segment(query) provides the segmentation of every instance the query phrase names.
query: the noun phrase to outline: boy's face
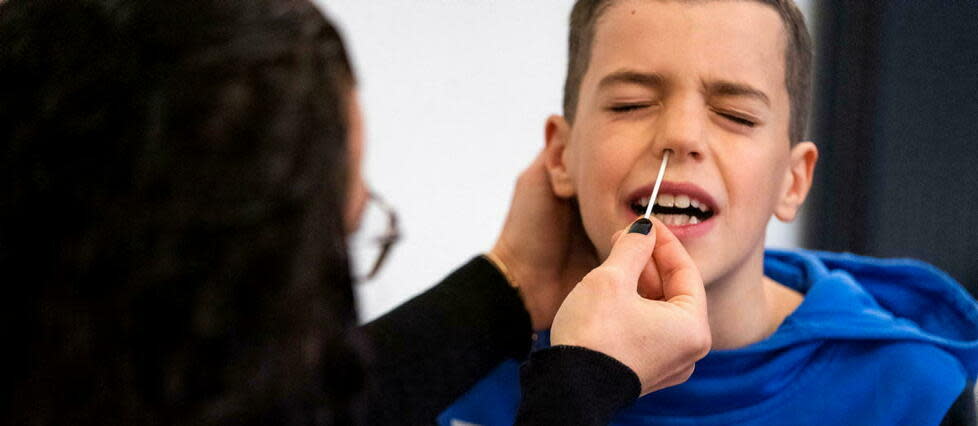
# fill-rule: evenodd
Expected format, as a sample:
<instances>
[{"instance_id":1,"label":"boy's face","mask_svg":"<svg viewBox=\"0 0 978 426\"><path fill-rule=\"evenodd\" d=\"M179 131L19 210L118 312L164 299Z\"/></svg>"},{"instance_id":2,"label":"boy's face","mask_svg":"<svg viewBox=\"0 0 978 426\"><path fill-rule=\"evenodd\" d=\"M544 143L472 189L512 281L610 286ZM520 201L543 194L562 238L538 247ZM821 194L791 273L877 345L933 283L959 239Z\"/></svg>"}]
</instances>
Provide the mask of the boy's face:
<instances>
[{"instance_id":1,"label":"boy's face","mask_svg":"<svg viewBox=\"0 0 978 426\"><path fill-rule=\"evenodd\" d=\"M810 142L789 146L790 101L785 84L785 38L780 17L774 9L751 1L684 2L627 0L610 5L596 24L590 63L581 83L574 123L570 126L562 117L552 117L547 124L548 165L554 190L559 197L577 197L584 227L602 259L609 254L612 236L643 213L665 149L672 149L659 199L665 205L672 203L675 214L662 219L683 242L708 284L737 273L749 259L762 257L766 225L772 214L785 221L793 219L809 188L817 151Z\"/></svg>"}]
</instances>

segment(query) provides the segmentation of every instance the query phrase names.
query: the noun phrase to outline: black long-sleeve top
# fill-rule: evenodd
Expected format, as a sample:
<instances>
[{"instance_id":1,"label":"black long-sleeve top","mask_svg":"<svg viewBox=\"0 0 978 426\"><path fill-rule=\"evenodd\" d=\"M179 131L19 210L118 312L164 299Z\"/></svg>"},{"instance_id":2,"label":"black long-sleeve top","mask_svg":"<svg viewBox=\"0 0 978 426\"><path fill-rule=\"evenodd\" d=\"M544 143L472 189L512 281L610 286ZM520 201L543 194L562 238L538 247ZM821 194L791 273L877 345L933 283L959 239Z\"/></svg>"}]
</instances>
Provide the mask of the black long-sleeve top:
<instances>
[{"instance_id":1,"label":"black long-sleeve top","mask_svg":"<svg viewBox=\"0 0 978 426\"><path fill-rule=\"evenodd\" d=\"M516 423L524 425L602 425L608 423L616 411L636 399L640 392L640 383L636 374L622 363L602 353L578 347L556 346L529 354L532 338L530 318L517 292L491 263L479 256L454 272L433 288L361 328L371 352L369 364L373 389L367 409L371 424L423 425L435 423L435 417L506 358L527 359L521 369L522 397Z\"/></svg>"}]
</instances>

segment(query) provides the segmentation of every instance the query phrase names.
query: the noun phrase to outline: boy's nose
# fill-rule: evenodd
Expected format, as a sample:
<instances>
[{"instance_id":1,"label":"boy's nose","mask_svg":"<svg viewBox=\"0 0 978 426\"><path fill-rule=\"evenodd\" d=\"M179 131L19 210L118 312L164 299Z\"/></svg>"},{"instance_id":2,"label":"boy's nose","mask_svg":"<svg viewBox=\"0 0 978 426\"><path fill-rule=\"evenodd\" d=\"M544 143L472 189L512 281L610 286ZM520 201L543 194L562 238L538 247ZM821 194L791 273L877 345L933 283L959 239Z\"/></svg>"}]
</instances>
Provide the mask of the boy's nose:
<instances>
[{"instance_id":1,"label":"boy's nose","mask_svg":"<svg viewBox=\"0 0 978 426\"><path fill-rule=\"evenodd\" d=\"M706 127L704 122L706 115L703 110L703 106L699 106L692 102L681 102L666 106L662 112L658 124L658 140L655 147L656 151L660 152L666 149L672 149L674 161L689 157L698 161L702 156L706 135Z\"/></svg>"}]
</instances>

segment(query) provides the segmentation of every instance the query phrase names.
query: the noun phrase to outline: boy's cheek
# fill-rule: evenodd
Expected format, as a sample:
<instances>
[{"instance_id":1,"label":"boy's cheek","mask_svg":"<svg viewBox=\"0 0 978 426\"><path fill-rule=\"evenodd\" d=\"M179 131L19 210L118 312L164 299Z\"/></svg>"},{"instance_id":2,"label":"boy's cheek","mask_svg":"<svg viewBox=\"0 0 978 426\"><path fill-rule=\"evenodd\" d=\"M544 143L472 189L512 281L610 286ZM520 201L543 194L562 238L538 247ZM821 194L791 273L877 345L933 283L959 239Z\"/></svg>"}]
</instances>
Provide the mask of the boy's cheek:
<instances>
[{"instance_id":1,"label":"boy's cheek","mask_svg":"<svg viewBox=\"0 0 978 426\"><path fill-rule=\"evenodd\" d=\"M618 222L614 216L612 211L603 206L605 202L594 197L589 197L590 191L584 191L578 201L579 211L584 229L589 239L594 246L600 260L602 261L606 259L611 249L611 239L615 232L620 229Z\"/></svg>"},{"instance_id":2,"label":"boy's cheek","mask_svg":"<svg viewBox=\"0 0 978 426\"><path fill-rule=\"evenodd\" d=\"M611 240L614 234L613 232L608 232L602 226L601 229L595 229L592 231L587 231L590 240L594 246L597 255L600 262L604 262L608 257L610 253L612 244Z\"/></svg>"},{"instance_id":3,"label":"boy's cheek","mask_svg":"<svg viewBox=\"0 0 978 426\"><path fill-rule=\"evenodd\" d=\"M578 204L578 210L586 233L601 260L606 259L611 249L611 239L616 232L628 224L624 222L618 198L620 188L629 167L622 159L629 154L614 148L614 144L591 135L586 132L581 132L572 139L565 152L567 156L567 171L570 176Z\"/></svg>"}]
</instances>

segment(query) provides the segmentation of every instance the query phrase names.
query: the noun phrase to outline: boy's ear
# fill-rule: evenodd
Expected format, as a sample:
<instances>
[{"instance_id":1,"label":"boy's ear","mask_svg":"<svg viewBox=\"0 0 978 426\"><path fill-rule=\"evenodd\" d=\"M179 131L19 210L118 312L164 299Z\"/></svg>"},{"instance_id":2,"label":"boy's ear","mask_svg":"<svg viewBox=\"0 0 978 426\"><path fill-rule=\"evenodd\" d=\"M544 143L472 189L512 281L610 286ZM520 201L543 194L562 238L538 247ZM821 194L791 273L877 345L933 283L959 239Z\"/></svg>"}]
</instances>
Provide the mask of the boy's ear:
<instances>
[{"instance_id":1,"label":"boy's ear","mask_svg":"<svg viewBox=\"0 0 978 426\"><path fill-rule=\"evenodd\" d=\"M555 195L565 199L573 197L576 193L572 178L567 167L567 146L570 135L570 127L565 118L558 115L551 115L547 120L545 128L545 166L548 172L552 189Z\"/></svg>"},{"instance_id":2,"label":"boy's ear","mask_svg":"<svg viewBox=\"0 0 978 426\"><path fill-rule=\"evenodd\" d=\"M775 208L774 215L783 222L789 222L794 220L812 185L814 169L818 158L818 151L813 142L800 142L793 147L790 152L790 164L786 173L781 198Z\"/></svg>"}]
</instances>

